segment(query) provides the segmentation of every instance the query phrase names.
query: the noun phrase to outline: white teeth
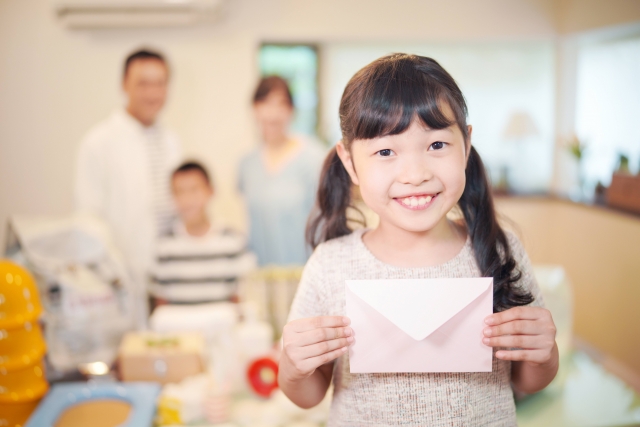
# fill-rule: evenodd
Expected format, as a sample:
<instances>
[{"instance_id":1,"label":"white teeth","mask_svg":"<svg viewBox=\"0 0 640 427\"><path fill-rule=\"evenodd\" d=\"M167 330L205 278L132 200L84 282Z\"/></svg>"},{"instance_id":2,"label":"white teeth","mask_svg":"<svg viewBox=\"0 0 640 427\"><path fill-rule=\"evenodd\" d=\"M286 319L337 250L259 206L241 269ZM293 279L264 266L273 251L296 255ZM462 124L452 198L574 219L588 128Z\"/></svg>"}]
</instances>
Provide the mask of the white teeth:
<instances>
[{"instance_id":1,"label":"white teeth","mask_svg":"<svg viewBox=\"0 0 640 427\"><path fill-rule=\"evenodd\" d=\"M430 202L433 198L433 196L426 196L420 197L410 196L402 199L401 198L401 203L406 206L413 207L424 206Z\"/></svg>"}]
</instances>

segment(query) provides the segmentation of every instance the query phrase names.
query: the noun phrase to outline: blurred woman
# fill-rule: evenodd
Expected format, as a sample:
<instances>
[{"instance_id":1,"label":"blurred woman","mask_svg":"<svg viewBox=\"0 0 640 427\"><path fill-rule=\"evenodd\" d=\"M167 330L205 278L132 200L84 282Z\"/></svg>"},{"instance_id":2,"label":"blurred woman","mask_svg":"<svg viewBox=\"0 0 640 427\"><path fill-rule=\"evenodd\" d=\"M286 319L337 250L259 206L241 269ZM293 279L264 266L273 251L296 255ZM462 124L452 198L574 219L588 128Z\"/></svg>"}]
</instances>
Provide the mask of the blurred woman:
<instances>
[{"instance_id":1,"label":"blurred woman","mask_svg":"<svg viewBox=\"0 0 640 427\"><path fill-rule=\"evenodd\" d=\"M289 134L289 128L294 112L293 98L286 81L276 76L261 78L253 97L253 107L261 138L261 144L241 161L239 173L239 187L245 198L248 208L250 222L249 239L251 248L257 256L260 265L304 265L311 251L305 244L305 228L307 219L313 207L321 167L325 152L321 145L307 137Z\"/></svg>"}]
</instances>

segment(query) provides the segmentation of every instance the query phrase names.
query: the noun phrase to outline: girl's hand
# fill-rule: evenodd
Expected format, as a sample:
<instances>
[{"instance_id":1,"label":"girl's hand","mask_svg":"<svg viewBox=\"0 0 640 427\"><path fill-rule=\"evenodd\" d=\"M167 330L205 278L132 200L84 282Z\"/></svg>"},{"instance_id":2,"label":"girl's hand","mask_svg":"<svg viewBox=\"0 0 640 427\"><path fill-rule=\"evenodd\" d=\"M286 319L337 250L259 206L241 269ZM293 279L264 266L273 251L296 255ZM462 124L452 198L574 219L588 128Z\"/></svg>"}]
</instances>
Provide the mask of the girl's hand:
<instances>
[{"instance_id":1,"label":"girl's hand","mask_svg":"<svg viewBox=\"0 0 640 427\"><path fill-rule=\"evenodd\" d=\"M324 316L294 320L285 325L283 332L283 353L280 360L280 369L288 380L299 380L309 377L319 367L338 358L346 352L350 344L354 342L353 330L348 327L350 321L347 317L337 316Z\"/></svg>"},{"instance_id":2,"label":"girl's hand","mask_svg":"<svg viewBox=\"0 0 640 427\"><path fill-rule=\"evenodd\" d=\"M518 348L514 350L500 350L496 352L496 358L505 360L529 362L535 364L544 364L553 361L554 355L556 328L550 313L547 309L536 307L516 307L499 313L495 313L485 319L485 323L489 326L484 329L483 344L494 347Z\"/></svg>"}]
</instances>

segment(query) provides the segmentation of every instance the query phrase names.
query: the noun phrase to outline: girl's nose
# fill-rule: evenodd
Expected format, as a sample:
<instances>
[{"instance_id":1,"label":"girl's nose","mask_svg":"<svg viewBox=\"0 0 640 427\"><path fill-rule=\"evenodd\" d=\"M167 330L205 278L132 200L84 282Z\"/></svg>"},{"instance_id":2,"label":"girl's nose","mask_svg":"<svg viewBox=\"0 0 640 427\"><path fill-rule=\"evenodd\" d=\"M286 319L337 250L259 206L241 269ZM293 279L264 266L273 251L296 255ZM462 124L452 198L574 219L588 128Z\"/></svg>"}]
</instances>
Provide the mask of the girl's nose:
<instances>
[{"instance_id":1,"label":"girl's nose","mask_svg":"<svg viewBox=\"0 0 640 427\"><path fill-rule=\"evenodd\" d=\"M433 174L431 169L428 164L428 161L420 156L415 156L408 159L402 164L399 179L402 183L417 186L433 178Z\"/></svg>"}]
</instances>

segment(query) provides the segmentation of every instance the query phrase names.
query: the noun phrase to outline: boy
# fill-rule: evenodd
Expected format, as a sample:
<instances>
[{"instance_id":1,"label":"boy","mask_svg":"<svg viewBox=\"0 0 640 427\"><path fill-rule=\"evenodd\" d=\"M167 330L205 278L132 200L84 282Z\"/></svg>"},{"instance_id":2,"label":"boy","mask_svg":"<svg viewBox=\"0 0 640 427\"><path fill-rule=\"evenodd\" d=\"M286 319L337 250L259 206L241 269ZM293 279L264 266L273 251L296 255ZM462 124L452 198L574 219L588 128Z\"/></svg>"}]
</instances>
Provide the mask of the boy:
<instances>
[{"instance_id":1,"label":"boy","mask_svg":"<svg viewBox=\"0 0 640 427\"><path fill-rule=\"evenodd\" d=\"M229 229L212 224L206 212L208 205L215 193L207 170L198 162L187 162L176 169L171 176L171 188L178 215L169 234L160 238L158 242L156 263L152 273L151 294L156 300L156 304L168 303L196 303L231 300L235 296L238 278L254 269L256 265L255 256L246 250L246 240L244 236Z\"/></svg>"}]
</instances>

